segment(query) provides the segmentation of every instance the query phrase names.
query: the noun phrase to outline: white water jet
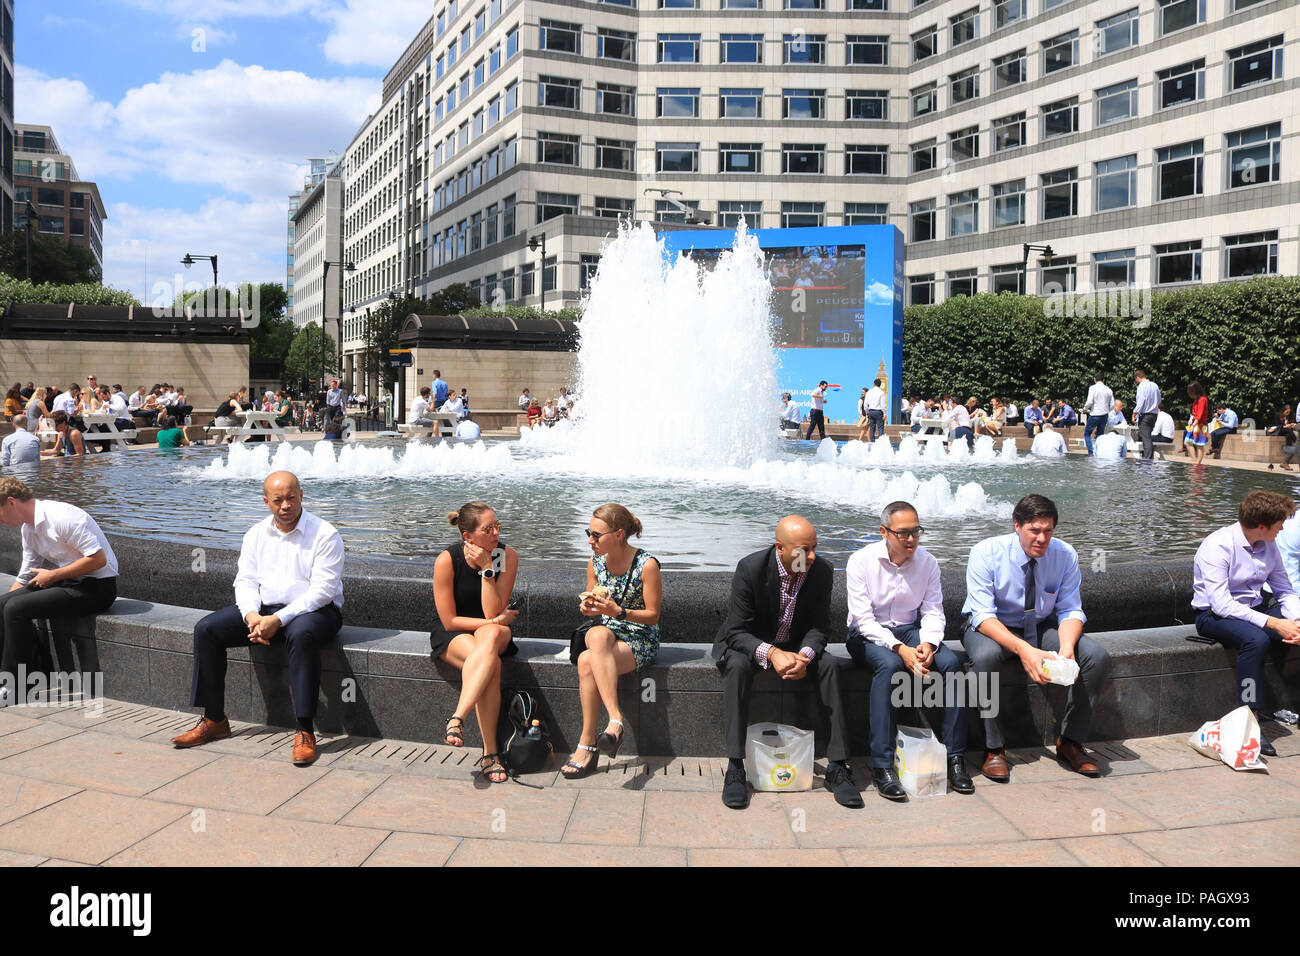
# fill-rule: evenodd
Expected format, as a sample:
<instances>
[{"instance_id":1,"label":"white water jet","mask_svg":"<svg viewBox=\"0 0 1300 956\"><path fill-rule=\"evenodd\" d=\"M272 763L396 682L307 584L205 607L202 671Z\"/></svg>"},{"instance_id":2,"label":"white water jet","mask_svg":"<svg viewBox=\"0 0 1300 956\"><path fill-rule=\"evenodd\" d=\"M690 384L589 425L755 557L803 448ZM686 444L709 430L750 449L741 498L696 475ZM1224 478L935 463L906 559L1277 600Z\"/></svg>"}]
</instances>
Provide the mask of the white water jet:
<instances>
[{"instance_id":1,"label":"white water jet","mask_svg":"<svg viewBox=\"0 0 1300 956\"><path fill-rule=\"evenodd\" d=\"M974 448L971 455L973 461L986 462L997 461L997 456L994 445L994 441L992 437L988 435L980 435L976 439Z\"/></svg>"},{"instance_id":2,"label":"white water jet","mask_svg":"<svg viewBox=\"0 0 1300 956\"><path fill-rule=\"evenodd\" d=\"M1019 457L1015 438L1008 437L1003 440L1000 455L1001 459L1008 461L1017 461Z\"/></svg>"}]
</instances>

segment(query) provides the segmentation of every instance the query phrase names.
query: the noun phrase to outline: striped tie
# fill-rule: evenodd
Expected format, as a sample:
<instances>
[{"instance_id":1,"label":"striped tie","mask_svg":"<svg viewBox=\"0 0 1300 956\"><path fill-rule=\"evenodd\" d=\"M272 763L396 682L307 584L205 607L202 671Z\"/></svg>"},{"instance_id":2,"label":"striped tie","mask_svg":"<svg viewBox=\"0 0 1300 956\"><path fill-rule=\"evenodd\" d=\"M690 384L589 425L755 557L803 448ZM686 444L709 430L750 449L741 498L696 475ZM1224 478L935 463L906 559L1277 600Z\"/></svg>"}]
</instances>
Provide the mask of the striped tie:
<instances>
[{"instance_id":1,"label":"striped tie","mask_svg":"<svg viewBox=\"0 0 1300 956\"><path fill-rule=\"evenodd\" d=\"M1024 607L1025 613L1023 625L1023 633L1024 639L1036 647L1038 646L1038 621L1035 613L1036 609L1037 590L1035 577L1036 559L1030 558L1026 567L1024 589Z\"/></svg>"}]
</instances>

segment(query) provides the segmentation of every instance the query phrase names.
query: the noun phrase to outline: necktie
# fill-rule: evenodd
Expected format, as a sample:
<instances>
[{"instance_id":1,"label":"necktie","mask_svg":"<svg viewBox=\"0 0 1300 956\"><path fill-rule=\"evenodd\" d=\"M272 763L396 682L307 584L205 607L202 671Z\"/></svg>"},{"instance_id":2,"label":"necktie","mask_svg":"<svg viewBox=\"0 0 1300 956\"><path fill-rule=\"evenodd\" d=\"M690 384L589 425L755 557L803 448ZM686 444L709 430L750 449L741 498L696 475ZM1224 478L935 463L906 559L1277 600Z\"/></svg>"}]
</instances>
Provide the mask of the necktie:
<instances>
[{"instance_id":1,"label":"necktie","mask_svg":"<svg viewBox=\"0 0 1300 956\"><path fill-rule=\"evenodd\" d=\"M1035 577L1036 559L1030 558L1026 566L1024 588L1024 610L1023 633L1024 639L1034 646L1038 645L1036 606L1037 591Z\"/></svg>"}]
</instances>

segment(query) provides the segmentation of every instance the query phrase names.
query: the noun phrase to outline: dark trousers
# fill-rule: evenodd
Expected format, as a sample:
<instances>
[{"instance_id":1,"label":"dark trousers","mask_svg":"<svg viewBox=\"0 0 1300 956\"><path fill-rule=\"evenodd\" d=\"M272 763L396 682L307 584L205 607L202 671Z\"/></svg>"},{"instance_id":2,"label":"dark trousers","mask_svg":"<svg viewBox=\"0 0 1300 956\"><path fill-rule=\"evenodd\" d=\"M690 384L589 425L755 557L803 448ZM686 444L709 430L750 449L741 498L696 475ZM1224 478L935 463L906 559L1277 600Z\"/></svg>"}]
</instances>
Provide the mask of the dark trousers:
<instances>
[{"instance_id":1,"label":"dark trousers","mask_svg":"<svg viewBox=\"0 0 1300 956\"><path fill-rule=\"evenodd\" d=\"M1029 438L1032 439L1036 436L1036 431L1041 431L1043 427L1043 423L1036 421L1031 422L1027 421L1024 424L1026 430Z\"/></svg>"},{"instance_id":2,"label":"dark trousers","mask_svg":"<svg viewBox=\"0 0 1300 956\"><path fill-rule=\"evenodd\" d=\"M342 624L341 612L334 604L328 604L323 608L297 616L288 625L281 628L271 640L272 644L284 641L288 644L290 682L295 714L298 719L310 719L315 716L321 673L320 648L337 636ZM226 648L249 645L248 628L237 606L232 605L207 615L196 624L194 630L194 659L191 706L204 708L205 715L224 716L224 688L227 665ZM259 614L276 614L284 605L269 605L261 608Z\"/></svg>"},{"instance_id":3,"label":"dark trousers","mask_svg":"<svg viewBox=\"0 0 1300 956\"><path fill-rule=\"evenodd\" d=\"M820 439L825 439L824 416L823 410L817 409L812 409L809 413L809 423L806 435L804 440L810 440L815 427L818 430Z\"/></svg>"},{"instance_id":4,"label":"dark trousers","mask_svg":"<svg viewBox=\"0 0 1300 956\"><path fill-rule=\"evenodd\" d=\"M975 438L974 434L971 428L966 426L961 426L954 429L949 436L950 443L964 438L967 443L969 448L973 449Z\"/></svg>"},{"instance_id":5,"label":"dark trousers","mask_svg":"<svg viewBox=\"0 0 1300 956\"><path fill-rule=\"evenodd\" d=\"M1143 459L1153 459L1154 453L1152 435L1157 417L1156 411L1138 415L1138 430L1143 449Z\"/></svg>"},{"instance_id":6,"label":"dark trousers","mask_svg":"<svg viewBox=\"0 0 1300 956\"><path fill-rule=\"evenodd\" d=\"M870 694L870 745L873 768L892 768L896 731L895 715L891 700L896 674L904 674L910 686L913 680L898 652L873 643L853 628L847 635L846 646L856 666L873 670ZM945 695L941 736L949 756L964 754L966 740L965 710L960 701L949 700ZM941 643L936 649L931 668L931 674L945 675L951 673L961 673L962 668L955 653ZM889 628L896 638L909 647L916 648L920 642L920 627L914 623ZM921 706L918 700L913 706Z\"/></svg>"},{"instance_id":7,"label":"dark trousers","mask_svg":"<svg viewBox=\"0 0 1300 956\"><path fill-rule=\"evenodd\" d=\"M1222 446L1228 435L1236 434L1238 430L1236 427L1226 428L1218 428L1210 435L1212 451L1218 453Z\"/></svg>"},{"instance_id":8,"label":"dark trousers","mask_svg":"<svg viewBox=\"0 0 1300 956\"><path fill-rule=\"evenodd\" d=\"M0 596L0 643L4 646L0 658L0 669L15 675L20 664L32 667L36 659L37 628L34 621L41 619L84 616L106 610L112 605L117 595L117 577L104 578L84 578L41 589L20 588Z\"/></svg>"},{"instance_id":9,"label":"dark trousers","mask_svg":"<svg viewBox=\"0 0 1300 956\"><path fill-rule=\"evenodd\" d=\"M1060 725L1060 736L1078 743L1087 741L1097 699L1111 671L1112 662L1104 646L1083 633L1075 644L1074 657L1080 669L1076 682L1068 688L1066 711ZM981 674L998 672L1001 663L1016 656L991 638L968 626L963 635L963 643L974 671ZM1038 647L1044 650L1057 652L1060 648L1059 632L1054 617L1039 622ZM984 716L983 720L987 749L997 749L1004 746L1004 738L997 717ZM1017 637L1023 637L1023 632L1016 628L1009 628Z\"/></svg>"},{"instance_id":10,"label":"dark trousers","mask_svg":"<svg viewBox=\"0 0 1300 956\"><path fill-rule=\"evenodd\" d=\"M874 441L885 434L885 429L884 414L882 410L872 409L867 411L868 424L869 428L868 433L868 441Z\"/></svg>"},{"instance_id":11,"label":"dark trousers","mask_svg":"<svg viewBox=\"0 0 1300 956\"><path fill-rule=\"evenodd\" d=\"M1239 687L1239 703L1250 707L1257 712L1264 712L1265 685L1263 679L1264 656L1271 653L1276 666L1281 666L1286 646L1278 634L1237 618L1221 617L1208 610L1200 610L1195 620L1197 632L1237 651L1236 671ZM1280 608L1268 600L1253 609L1281 619Z\"/></svg>"},{"instance_id":12,"label":"dark trousers","mask_svg":"<svg viewBox=\"0 0 1300 956\"><path fill-rule=\"evenodd\" d=\"M729 649L719 665L722 675L724 694L724 729L728 758L744 759L749 711L754 676L761 668L751 655ZM849 757L847 729L843 699L841 694L839 668L835 659L824 652L807 665L805 677L816 684L822 705L829 709L830 737L826 753L829 760L846 761Z\"/></svg>"},{"instance_id":13,"label":"dark trousers","mask_svg":"<svg viewBox=\"0 0 1300 956\"><path fill-rule=\"evenodd\" d=\"M1093 438L1104 434L1108 421L1108 414L1088 415L1083 434L1088 454L1094 455Z\"/></svg>"}]
</instances>

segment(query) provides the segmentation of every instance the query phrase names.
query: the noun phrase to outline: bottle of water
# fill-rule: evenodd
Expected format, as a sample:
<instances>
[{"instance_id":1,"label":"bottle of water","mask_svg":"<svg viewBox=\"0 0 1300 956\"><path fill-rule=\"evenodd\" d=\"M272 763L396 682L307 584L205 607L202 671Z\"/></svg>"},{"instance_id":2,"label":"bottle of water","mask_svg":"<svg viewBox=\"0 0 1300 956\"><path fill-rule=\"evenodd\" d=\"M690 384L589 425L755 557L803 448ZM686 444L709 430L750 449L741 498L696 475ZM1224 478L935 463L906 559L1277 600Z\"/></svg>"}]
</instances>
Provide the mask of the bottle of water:
<instances>
[{"instance_id":1,"label":"bottle of water","mask_svg":"<svg viewBox=\"0 0 1300 956\"><path fill-rule=\"evenodd\" d=\"M540 720L534 719L526 733L527 739L540 741L541 739Z\"/></svg>"},{"instance_id":2,"label":"bottle of water","mask_svg":"<svg viewBox=\"0 0 1300 956\"><path fill-rule=\"evenodd\" d=\"M188 426L192 425L192 415L186 415L184 425Z\"/></svg>"}]
</instances>

